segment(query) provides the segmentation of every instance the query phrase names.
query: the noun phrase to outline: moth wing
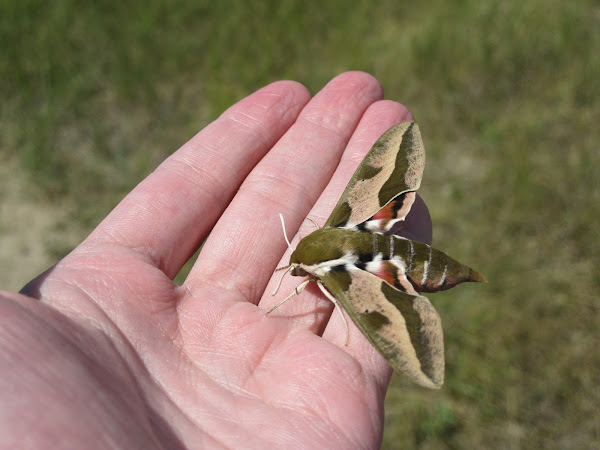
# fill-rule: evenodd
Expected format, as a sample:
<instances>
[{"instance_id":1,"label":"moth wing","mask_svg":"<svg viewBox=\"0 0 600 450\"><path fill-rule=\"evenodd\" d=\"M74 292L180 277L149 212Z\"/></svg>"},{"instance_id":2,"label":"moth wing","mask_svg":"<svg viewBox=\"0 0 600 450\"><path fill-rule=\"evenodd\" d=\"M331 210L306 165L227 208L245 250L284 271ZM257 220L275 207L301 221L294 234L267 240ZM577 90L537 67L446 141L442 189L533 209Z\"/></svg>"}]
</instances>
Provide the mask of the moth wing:
<instances>
[{"instance_id":1,"label":"moth wing","mask_svg":"<svg viewBox=\"0 0 600 450\"><path fill-rule=\"evenodd\" d=\"M412 121L406 121L393 126L378 139L363 160L357 169L325 225L332 227L351 227L362 223L371 218L396 198L419 188L425 164L425 152L420 132L417 124ZM397 212L408 213L401 207L405 202L403 198L400 204L389 206L388 212L382 211L386 217ZM411 199L408 209L412 203Z\"/></svg>"},{"instance_id":2,"label":"moth wing","mask_svg":"<svg viewBox=\"0 0 600 450\"><path fill-rule=\"evenodd\" d=\"M331 270L321 278L322 282L339 301L357 326L394 369L401 371L415 383L428 388L437 389L442 386L444 379L444 347L441 320L437 312L426 297L410 295L395 288L375 275L357 268Z\"/></svg>"}]
</instances>

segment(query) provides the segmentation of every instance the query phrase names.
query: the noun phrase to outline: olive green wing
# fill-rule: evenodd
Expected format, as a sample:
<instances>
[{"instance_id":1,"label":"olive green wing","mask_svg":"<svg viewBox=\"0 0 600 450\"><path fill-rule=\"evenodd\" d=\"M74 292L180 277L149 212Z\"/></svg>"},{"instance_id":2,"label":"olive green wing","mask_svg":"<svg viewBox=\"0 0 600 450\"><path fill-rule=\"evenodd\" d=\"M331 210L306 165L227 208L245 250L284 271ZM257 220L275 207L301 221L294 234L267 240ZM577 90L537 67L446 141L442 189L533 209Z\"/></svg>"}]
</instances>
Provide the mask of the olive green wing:
<instances>
[{"instance_id":1,"label":"olive green wing","mask_svg":"<svg viewBox=\"0 0 600 450\"><path fill-rule=\"evenodd\" d=\"M322 282L341 304L361 331L395 370L401 371L414 382L426 388L439 389L444 382L444 347L441 320L438 314L427 298L408 294L395 288L377 276L353 266L342 266L331 270L321 277Z\"/></svg>"},{"instance_id":2,"label":"olive green wing","mask_svg":"<svg viewBox=\"0 0 600 450\"><path fill-rule=\"evenodd\" d=\"M425 163L425 152L420 132L417 123L410 121L397 124L390 128L379 138L365 157L357 169L325 225L331 227L353 227L366 221L395 199L398 198L397 204L393 204L386 208L385 217L377 217L387 219L386 225L392 217L387 216L402 214L406 215L412 204L412 199L408 205L408 199L402 198L402 194L417 190L420 185Z\"/></svg>"}]
</instances>

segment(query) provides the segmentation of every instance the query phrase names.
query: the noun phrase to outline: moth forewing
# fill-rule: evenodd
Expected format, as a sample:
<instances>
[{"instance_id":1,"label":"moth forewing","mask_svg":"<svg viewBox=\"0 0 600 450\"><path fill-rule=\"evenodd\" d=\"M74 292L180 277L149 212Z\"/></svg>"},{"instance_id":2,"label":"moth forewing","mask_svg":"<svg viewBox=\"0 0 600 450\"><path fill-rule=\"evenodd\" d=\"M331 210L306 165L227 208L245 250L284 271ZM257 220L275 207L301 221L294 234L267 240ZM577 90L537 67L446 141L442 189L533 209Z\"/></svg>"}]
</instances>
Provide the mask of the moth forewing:
<instances>
[{"instance_id":1,"label":"moth forewing","mask_svg":"<svg viewBox=\"0 0 600 450\"><path fill-rule=\"evenodd\" d=\"M425 163L425 152L420 132L417 123L410 121L406 121L393 126L378 139L363 160L350 180L345 190L325 225L334 227L343 226L354 226L367 220L395 198L406 192L417 190L420 185Z\"/></svg>"},{"instance_id":2,"label":"moth forewing","mask_svg":"<svg viewBox=\"0 0 600 450\"><path fill-rule=\"evenodd\" d=\"M339 301L361 331L393 368L402 372L415 383L428 388L439 388L444 382L444 351L442 327L440 317L427 298L420 296L413 296L400 291L374 275L356 268L331 271L322 278L323 283Z\"/></svg>"}]
</instances>

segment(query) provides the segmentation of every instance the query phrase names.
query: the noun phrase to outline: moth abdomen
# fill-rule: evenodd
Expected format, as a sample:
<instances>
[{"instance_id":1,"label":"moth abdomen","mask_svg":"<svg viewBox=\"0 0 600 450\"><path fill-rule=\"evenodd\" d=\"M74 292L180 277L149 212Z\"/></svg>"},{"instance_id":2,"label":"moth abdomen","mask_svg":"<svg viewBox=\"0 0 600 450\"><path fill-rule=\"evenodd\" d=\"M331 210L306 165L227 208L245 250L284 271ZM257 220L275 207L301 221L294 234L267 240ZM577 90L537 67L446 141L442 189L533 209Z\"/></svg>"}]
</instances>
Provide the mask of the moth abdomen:
<instances>
[{"instance_id":1,"label":"moth abdomen","mask_svg":"<svg viewBox=\"0 0 600 450\"><path fill-rule=\"evenodd\" d=\"M413 241L413 255L411 259L410 270L406 272L409 280L418 292L425 292L429 293L449 289L463 282L482 282L486 281L482 274L459 262L441 251L422 243Z\"/></svg>"}]
</instances>

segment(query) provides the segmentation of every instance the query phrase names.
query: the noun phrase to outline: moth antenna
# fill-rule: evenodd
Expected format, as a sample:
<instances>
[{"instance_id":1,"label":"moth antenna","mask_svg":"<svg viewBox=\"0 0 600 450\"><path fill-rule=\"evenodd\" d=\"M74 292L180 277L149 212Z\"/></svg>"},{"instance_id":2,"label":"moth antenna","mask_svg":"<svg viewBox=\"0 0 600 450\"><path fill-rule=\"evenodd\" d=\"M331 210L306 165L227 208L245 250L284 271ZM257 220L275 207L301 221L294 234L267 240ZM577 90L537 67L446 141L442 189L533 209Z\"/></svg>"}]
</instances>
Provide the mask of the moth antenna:
<instances>
[{"instance_id":1,"label":"moth antenna","mask_svg":"<svg viewBox=\"0 0 600 450\"><path fill-rule=\"evenodd\" d=\"M295 288L293 292L280 302L274 306L265 313L265 315L268 315L273 311L282 305L292 297L301 293L309 282L312 281L310 278L304 281L299 285Z\"/></svg>"},{"instance_id":2,"label":"moth antenna","mask_svg":"<svg viewBox=\"0 0 600 450\"><path fill-rule=\"evenodd\" d=\"M321 228L316 221L309 217L305 218L310 221L315 225L316 229L320 229Z\"/></svg>"},{"instance_id":3,"label":"moth antenna","mask_svg":"<svg viewBox=\"0 0 600 450\"><path fill-rule=\"evenodd\" d=\"M287 244L290 249L291 249L291 244L287 236L286 231L284 219L282 214L280 212L279 215L282 225L284 237Z\"/></svg>"},{"instance_id":4,"label":"moth antenna","mask_svg":"<svg viewBox=\"0 0 600 450\"><path fill-rule=\"evenodd\" d=\"M277 293L282 283L283 279L287 273L291 270L292 266L290 264L289 266L276 269L277 270L287 269L282 275L277 285L275 290L273 291L272 296L275 296Z\"/></svg>"},{"instance_id":5,"label":"moth antenna","mask_svg":"<svg viewBox=\"0 0 600 450\"><path fill-rule=\"evenodd\" d=\"M316 280L317 284L319 288L327 298L333 302L337 310L341 316L345 326L346 330L346 339L345 344L347 347L349 340L349 329L347 321L343 313L340 305L338 301L322 284L321 280Z\"/></svg>"}]
</instances>

